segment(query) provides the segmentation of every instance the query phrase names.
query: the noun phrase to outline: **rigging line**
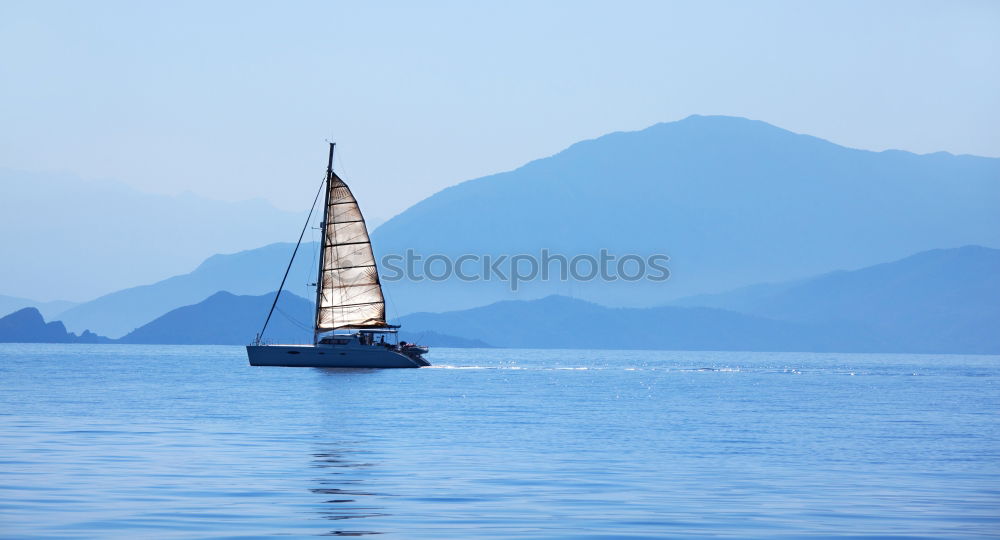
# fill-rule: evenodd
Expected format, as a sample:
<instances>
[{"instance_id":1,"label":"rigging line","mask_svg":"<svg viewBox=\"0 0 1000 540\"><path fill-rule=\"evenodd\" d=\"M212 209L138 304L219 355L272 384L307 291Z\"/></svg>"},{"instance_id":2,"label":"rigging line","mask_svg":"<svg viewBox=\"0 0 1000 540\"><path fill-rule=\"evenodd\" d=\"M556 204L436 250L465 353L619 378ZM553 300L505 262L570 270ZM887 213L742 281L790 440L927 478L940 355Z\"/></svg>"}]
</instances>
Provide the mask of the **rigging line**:
<instances>
[{"instance_id":1,"label":"rigging line","mask_svg":"<svg viewBox=\"0 0 1000 540\"><path fill-rule=\"evenodd\" d=\"M344 177L348 177L351 175L347 174L346 167L344 166L342 156L343 152L341 152L341 153L335 156L335 160L339 163L340 167L340 170L344 172Z\"/></svg>"},{"instance_id":2,"label":"rigging line","mask_svg":"<svg viewBox=\"0 0 1000 540\"><path fill-rule=\"evenodd\" d=\"M274 311L282 290L284 286L305 232L308 227L318 199L326 183L326 177L325 177L318 190L313 203L294 249L292 255L278 289L273 302L261 331L257 336L255 344L259 344L262 337L265 331L269 321Z\"/></svg>"},{"instance_id":3,"label":"rigging line","mask_svg":"<svg viewBox=\"0 0 1000 540\"><path fill-rule=\"evenodd\" d=\"M317 268L317 254L322 247L318 249L312 249L312 261L307 271L305 279L306 287L307 292L309 287L308 283L311 281L312 268ZM311 234L311 243L316 244L316 228L310 228ZM318 281L315 286L319 286ZM316 291L311 291L314 293ZM310 295L305 296L309 297Z\"/></svg>"},{"instance_id":4,"label":"rigging line","mask_svg":"<svg viewBox=\"0 0 1000 540\"><path fill-rule=\"evenodd\" d=\"M280 308L276 308L277 312L286 318L286 320L295 326L302 330L309 331L313 330L309 326L301 322Z\"/></svg>"}]
</instances>

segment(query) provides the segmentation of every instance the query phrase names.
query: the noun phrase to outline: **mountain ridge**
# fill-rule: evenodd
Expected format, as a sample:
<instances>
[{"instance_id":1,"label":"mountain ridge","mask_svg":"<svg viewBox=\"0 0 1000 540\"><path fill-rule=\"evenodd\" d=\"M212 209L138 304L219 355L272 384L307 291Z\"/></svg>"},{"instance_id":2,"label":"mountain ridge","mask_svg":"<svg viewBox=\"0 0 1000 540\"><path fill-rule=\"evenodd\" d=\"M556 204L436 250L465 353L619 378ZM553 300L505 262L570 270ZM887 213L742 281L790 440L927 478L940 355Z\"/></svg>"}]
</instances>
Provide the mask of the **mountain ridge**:
<instances>
[{"instance_id":1,"label":"mountain ridge","mask_svg":"<svg viewBox=\"0 0 1000 540\"><path fill-rule=\"evenodd\" d=\"M193 271L150 284L120 290L74 307L62 313L63 320L69 329L93 328L102 334L115 338L120 337L177 308L197 303L220 291L230 291L236 294L263 294L276 288L294 247L291 243L275 243L259 248L227 254L216 254L203 261ZM302 256L303 247L289 275L291 280L301 278L302 283L298 287L290 280L286 287L294 293L301 289L306 280L315 281L315 268L308 268L309 258ZM305 244L304 249L314 248L315 244Z\"/></svg>"},{"instance_id":2,"label":"mountain ridge","mask_svg":"<svg viewBox=\"0 0 1000 540\"><path fill-rule=\"evenodd\" d=\"M236 295L226 291L219 291L198 303L174 309L124 336L117 342L137 344L221 344L242 345L249 344L260 330L276 293L253 296L249 295ZM263 336L265 343L312 343L313 336L311 327L314 310L313 302L287 292L282 292ZM462 347L490 347L479 339L459 337L433 331L422 332L419 336L415 333L400 331L400 339L420 342L428 345Z\"/></svg>"},{"instance_id":3,"label":"mountain ridge","mask_svg":"<svg viewBox=\"0 0 1000 540\"><path fill-rule=\"evenodd\" d=\"M26 307L0 318L0 343L107 343L112 340L92 333L86 330L79 335L67 331L62 322L58 321L46 322L37 308L33 307Z\"/></svg>"},{"instance_id":4,"label":"mountain ridge","mask_svg":"<svg viewBox=\"0 0 1000 540\"><path fill-rule=\"evenodd\" d=\"M744 289L709 297L715 306L669 305L644 308L610 307L577 298L555 295L533 300L507 300L466 310L412 313L398 319L405 329L400 338L436 346L558 348L864 352L1000 354L1000 337L994 329L1000 317L1000 250L975 245L956 248L929 250L894 261L851 271L837 271L790 283L767 284L747 295ZM222 290L197 303L174 309L126 335L119 343L208 344L246 344L255 336L275 295L239 296ZM265 338L273 342L310 342L313 302L284 291ZM60 322L45 323L36 309L28 308L19 312L22 327L31 329L40 341L73 342ZM11 339L12 317L0 319L0 340L25 341L24 337Z\"/></svg>"},{"instance_id":5,"label":"mountain ridge","mask_svg":"<svg viewBox=\"0 0 1000 540\"><path fill-rule=\"evenodd\" d=\"M663 253L671 257L673 277L664 285L581 283L574 294L600 303L639 306L656 296L665 301L693 294L717 292L755 283L803 278L838 268L859 268L941 246L970 244L1000 247L1000 218L993 209L1000 204L1000 158L852 149L809 135L797 134L761 121L719 116L692 116L678 122L661 123L636 132L618 132L573 144L561 152L512 170L456 184L414 205L373 231L373 244L378 253L400 253L411 248L422 254L483 253L536 253L543 247L559 253L590 253L604 246L620 254ZM460 309L503 299L540 297L559 292L557 284L534 284L517 296L499 284L425 283L398 286L394 293L402 311Z\"/></svg>"},{"instance_id":6,"label":"mountain ridge","mask_svg":"<svg viewBox=\"0 0 1000 540\"><path fill-rule=\"evenodd\" d=\"M808 351L813 352L851 352L840 348L839 334L826 328L782 321L711 308L691 307L611 308L583 300L556 295L540 299L521 301L502 301L486 306L447 313L416 313L402 317L399 321L407 327L431 331L443 328L462 336L473 335L501 347L522 348L672 350ZM877 338L869 337L862 348L879 349Z\"/></svg>"},{"instance_id":7,"label":"mountain ridge","mask_svg":"<svg viewBox=\"0 0 1000 540\"><path fill-rule=\"evenodd\" d=\"M957 248L928 250L897 260L855 270L831 272L814 278L765 288L762 294L750 295L738 290L705 299L713 307L784 320L825 324L842 321L865 325L881 335L890 336L897 341L908 341L928 352L943 352L955 344L964 343L967 352L994 352L1000 349L1000 339L992 338L1000 313L1000 250L979 246L964 246ZM681 300L678 305L695 305L699 298Z\"/></svg>"},{"instance_id":8,"label":"mountain ridge","mask_svg":"<svg viewBox=\"0 0 1000 540\"><path fill-rule=\"evenodd\" d=\"M414 250L417 254L537 254L543 249L564 255L592 254L605 247L617 255L668 254L671 278L665 282L531 281L514 292L506 281L382 281L392 310L402 315L420 311L455 311L505 300L541 298L553 294L572 295L606 305L637 307L658 305L695 294L716 293L751 284L805 279L838 268L858 269L936 247L969 244L1000 247L1000 158L850 149L814 136L794 133L761 121L721 116L692 116L680 121L656 124L640 131L617 132L574 144L560 152L509 171L465 181L426 198L371 232L377 257ZM146 296L136 292L90 302L67 311L63 319L72 331L88 327L115 338L174 308L196 302L221 289L241 294L262 294L274 288L293 248L260 247L273 255L250 264L230 266L229 274L188 286L167 280L151 285L160 292ZM305 247L291 273L301 284L314 281ZM226 259L207 258L189 275L205 273L239 254ZM292 287L295 293L309 297L311 293Z\"/></svg>"}]
</instances>

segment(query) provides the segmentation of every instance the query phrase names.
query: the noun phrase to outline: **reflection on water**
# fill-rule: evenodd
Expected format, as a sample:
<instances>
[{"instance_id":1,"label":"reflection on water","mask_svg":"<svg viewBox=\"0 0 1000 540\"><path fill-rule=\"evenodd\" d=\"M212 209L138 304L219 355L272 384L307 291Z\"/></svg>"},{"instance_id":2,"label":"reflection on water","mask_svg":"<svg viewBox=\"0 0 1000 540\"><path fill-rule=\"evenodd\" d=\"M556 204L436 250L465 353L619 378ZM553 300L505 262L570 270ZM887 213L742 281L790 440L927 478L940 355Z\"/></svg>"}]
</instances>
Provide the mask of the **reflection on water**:
<instances>
[{"instance_id":1,"label":"reflection on water","mask_svg":"<svg viewBox=\"0 0 1000 540\"><path fill-rule=\"evenodd\" d=\"M323 496L321 509L316 512L324 519L335 521L388 516L376 503L377 498L385 495L366 489L365 477L375 464L358 459L364 452L340 443L326 443L326 447L313 454L312 468L322 469L323 475L313 481L318 486L310 489L312 493ZM363 376L378 373L379 370L363 368L315 368L315 370L328 377L342 377ZM322 536L358 536L384 534L378 531L347 529L341 529L328 532Z\"/></svg>"},{"instance_id":2,"label":"reflection on water","mask_svg":"<svg viewBox=\"0 0 1000 540\"><path fill-rule=\"evenodd\" d=\"M310 489L311 492L324 497L321 507L317 512L322 518L330 520L343 520L387 516L376 503L377 498L385 495L366 489L365 472L375 464L357 460L353 457L361 452L345 448L328 448L324 451L312 454L312 467L321 470L322 475L313 480L316 487ZM334 530L324 536L356 536L382 534L376 531L353 530Z\"/></svg>"}]
</instances>

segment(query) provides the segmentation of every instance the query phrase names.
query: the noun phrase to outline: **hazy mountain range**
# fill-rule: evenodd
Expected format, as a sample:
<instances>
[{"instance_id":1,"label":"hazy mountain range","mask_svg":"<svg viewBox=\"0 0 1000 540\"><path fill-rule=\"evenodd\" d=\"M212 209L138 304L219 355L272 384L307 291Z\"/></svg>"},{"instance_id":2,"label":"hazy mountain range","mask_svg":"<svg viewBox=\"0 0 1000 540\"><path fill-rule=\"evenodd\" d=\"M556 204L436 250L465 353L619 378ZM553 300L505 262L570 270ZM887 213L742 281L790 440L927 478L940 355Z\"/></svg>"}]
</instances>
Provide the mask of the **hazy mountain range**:
<instances>
[{"instance_id":1,"label":"hazy mountain range","mask_svg":"<svg viewBox=\"0 0 1000 540\"><path fill-rule=\"evenodd\" d=\"M228 291L237 295L259 295L277 289L295 244L280 243L238 253L212 256L189 273L176 276L151 284L121 290L73 307L59 315L68 328L74 331L88 329L116 339L176 308L197 303L220 291ZM301 247L294 266L290 272L286 287L291 293L311 297L315 290L305 285L316 280L315 244L308 244Z\"/></svg>"},{"instance_id":2,"label":"hazy mountain range","mask_svg":"<svg viewBox=\"0 0 1000 540\"><path fill-rule=\"evenodd\" d=\"M173 310L124 336L120 341L126 343L179 344L249 344L260 330L273 300L275 295L249 296L234 295L228 292L218 292L200 302ZM269 322L265 337L270 343L312 343L312 319L313 303L289 293L283 293L276 306L276 310Z\"/></svg>"},{"instance_id":3,"label":"hazy mountain range","mask_svg":"<svg viewBox=\"0 0 1000 540\"><path fill-rule=\"evenodd\" d=\"M837 272L802 281L753 288L749 296L746 289L706 298L700 305L697 298L680 301L674 305L651 308L608 308L576 299L555 296L531 301L509 301L456 312L410 314L400 320L413 333L425 329L446 331L461 336L475 336L498 347L547 347L704 349L723 350L961 353L1000 354L1000 250L971 246L964 248L928 251L894 262L847 272Z\"/></svg>"},{"instance_id":4,"label":"hazy mountain range","mask_svg":"<svg viewBox=\"0 0 1000 540\"><path fill-rule=\"evenodd\" d=\"M379 253L401 253L408 249L424 254L492 253L497 254L538 253L543 247L560 254L594 253L602 247L617 255L662 253L670 256L671 280L662 283L534 282L515 295L499 283L432 282L398 283L391 291L399 312L440 311L479 306L501 299L527 299L555 294L570 295L608 305L650 306L693 294L719 292L756 283L786 281L840 269L854 269L904 257L924 250L973 244L1000 248L1000 159L940 154L918 155L900 151L873 152L846 148L811 136L796 134L762 122L739 118L694 116L681 121L655 125L642 131L611 134L574 145L556 155L527 164L516 170L464 182L433 195L386 222L373 233L374 245Z\"/></svg>"},{"instance_id":5,"label":"hazy mountain range","mask_svg":"<svg viewBox=\"0 0 1000 540\"><path fill-rule=\"evenodd\" d=\"M507 347L678 348L709 348L759 350L781 344L779 350L809 350L821 341L825 351L836 346L835 337L816 332L806 335L802 326L710 308L681 308L671 307L646 309L608 308L578 300L554 296L536 301L508 301L466 311L437 314L412 314L401 319L405 333L400 338L436 346L484 346L490 342ZM123 337L124 343L197 343L246 344L260 328L274 295L239 296L219 293L198 304L177 309ZM267 341L277 343L311 343L312 302L282 293L279 309L272 318L265 336Z\"/></svg>"},{"instance_id":6,"label":"hazy mountain range","mask_svg":"<svg viewBox=\"0 0 1000 540\"><path fill-rule=\"evenodd\" d=\"M8 343L12 342L29 343L35 342L44 343L106 343L112 341L107 338L88 332L84 332L80 335L68 332L60 321L46 322L40 312L35 307L26 307L0 318L0 343Z\"/></svg>"},{"instance_id":7,"label":"hazy mountain range","mask_svg":"<svg viewBox=\"0 0 1000 540\"><path fill-rule=\"evenodd\" d=\"M931 250L901 260L853 271L842 271L796 282L743 289L724 294L686 298L673 303L678 306L704 306L732 310L765 317L814 324L834 325L855 324L864 327L897 350L988 352L1000 352L1000 250L967 245L963 248Z\"/></svg>"},{"instance_id":8,"label":"hazy mountain range","mask_svg":"<svg viewBox=\"0 0 1000 540\"><path fill-rule=\"evenodd\" d=\"M120 341L126 343L171 344L225 344L244 345L249 343L259 332L274 298L274 293L256 296L236 295L226 292L219 292L197 304L176 309L124 336ZM264 334L264 341L271 343L312 343L313 302L289 293L282 293ZM400 334L400 339L413 341L419 336L424 343L440 346L467 347L488 346L476 339L465 339L434 332L422 332L420 336L405 331Z\"/></svg>"},{"instance_id":9,"label":"hazy mountain range","mask_svg":"<svg viewBox=\"0 0 1000 540\"><path fill-rule=\"evenodd\" d=\"M899 151L871 152L852 149L741 117L694 117L636 132L608 134L508 172L469 181L439 192L385 223L372 233L377 254L402 253L410 249L420 254L536 254L543 248L570 255L606 249L617 255L662 253L670 256L671 280L659 283L533 281L514 294L505 282L384 281L390 317L425 312L455 312L507 300L532 300L558 294L606 306L662 308L703 307L814 327L851 323L885 336L904 336L918 328L938 330L954 324L953 339L975 349L983 316L997 317L980 303L991 290L979 267L967 269L980 278L978 296L970 296L966 273L949 271L948 264L927 262L921 272L934 272L934 298L909 285L906 277L879 268L823 275L833 269L860 269L933 248L971 244L1000 247L1000 159L944 154L917 155ZM210 245L257 244L298 229L300 216L257 207L258 203L218 204L190 198L150 196L107 186L97 188L71 179L0 171L12 181L12 195L0 203L4 218L19 226L32 220L27 210L45 207L75 219L88 241L69 240L66 250L40 250L62 234L47 223L4 244L3 284L29 281L45 292L51 282L74 291L73 281L101 265L115 267L104 276L108 283L126 283L149 270L197 266L192 256ZM176 309L198 304L220 291L253 296L275 290L294 245L281 243L207 258L192 271L149 284L122 289L78 305L31 303L75 333L88 329L116 339ZM316 245L305 244L288 278L287 291L312 299ZM993 264L988 248L967 248L965 253L987 267ZM29 300L0 298L0 310L19 309ZM460 336L504 346L489 335ZM889 301L884 296L897 289L916 296L904 301L901 291ZM854 296L825 294L848 286ZM131 264L108 264L127 252ZM54 191L61 194L51 206L44 197ZM206 220L219 226L205 230ZM54 256L71 262L60 266ZM917 340L931 350L936 344ZM849 318L851 308L863 313Z\"/></svg>"},{"instance_id":10,"label":"hazy mountain range","mask_svg":"<svg viewBox=\"0 0 1000 540\"><path fill-rule=\"evenodd\" d=\"M502 347L525 348L710 350L822 351L835 350L844 345L843 336L832 334L829 329L780 321L711 308L658 307L654 308L610 308L581 300L554 295L541 299L526 301L506 301L467 310L441 313L418 313L403 317L401 323L413 332L441 329L463 336L475 335L486 341ZM862 347L870 350L873 346L871 339L863 342Z\"/></svg>"},{"instance_id":11,"label":"hazy mountain range","mask_svg":"<svg viewBox=\"0 0 1000 540\"><path fill-rule=\"evenodd\" d=\"M397 319L406 331L401 338L434 346L483 346L553 348L798 351L950 353L1000 354L1000 332L995 331L1000 315L1000 250L970 246L961 248L923 252L900 260L854 271L836 272L796 282L762 285L723 294L679 300L672 305L649 308L614 308L556 295L529 301L504 301L472 309L440 313L415 313ZM119 341L126 343L200 344L247 344L259 330L274 297L273 293L256 296L240 296L221 291L196 304L177 308L133 331ZM269 342L300 343L311 341L312 301L284 292L264 337ZM24 334L43 335L43 322L36 312ZM66 341L61 323L48 323L61 329L54 341ZM6 326L8 337L12 326L0 318L0 330Z\"/></svg>"}]
</instances>

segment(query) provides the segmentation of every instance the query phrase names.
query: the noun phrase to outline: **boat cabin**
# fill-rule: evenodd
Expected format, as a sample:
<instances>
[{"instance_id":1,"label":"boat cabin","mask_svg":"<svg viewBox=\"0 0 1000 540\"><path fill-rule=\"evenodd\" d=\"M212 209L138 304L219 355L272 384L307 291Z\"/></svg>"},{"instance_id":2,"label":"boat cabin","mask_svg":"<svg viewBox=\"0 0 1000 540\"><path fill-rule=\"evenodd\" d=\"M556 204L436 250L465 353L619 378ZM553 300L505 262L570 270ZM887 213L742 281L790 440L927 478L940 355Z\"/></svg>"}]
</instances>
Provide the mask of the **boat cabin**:
<instances>
[{"instance_id":1,"label":"boat cabin","mask_svg":"<svg viewBox=\"0 0 1000 540\"><path fill-rule=\"evenodd\" d=\"M365 330L360 330L349 333L334 333L328 334L320 338L316 343L323 345L346 346L382 346L390 348L397 348L399 344L398 341L398 335L395 329L389 330L376 329L376 330L367 329Z\"/></svg>"},{"instance_id":2,"label":"boat cabin","mask_svg":"<svg viewBox=\"0 0 1000 540\"><path fill-rule=\"evenodd\" d=\"M321 337L316 341L317 346L343 347L345 349L375 349L382 348L404 354L408 356L418 356L428 352L428 347L398 340L397 330L393 328L385 329L366 329L354 331L350 333L331 333Z\"/></svg>"}]
</instances>

